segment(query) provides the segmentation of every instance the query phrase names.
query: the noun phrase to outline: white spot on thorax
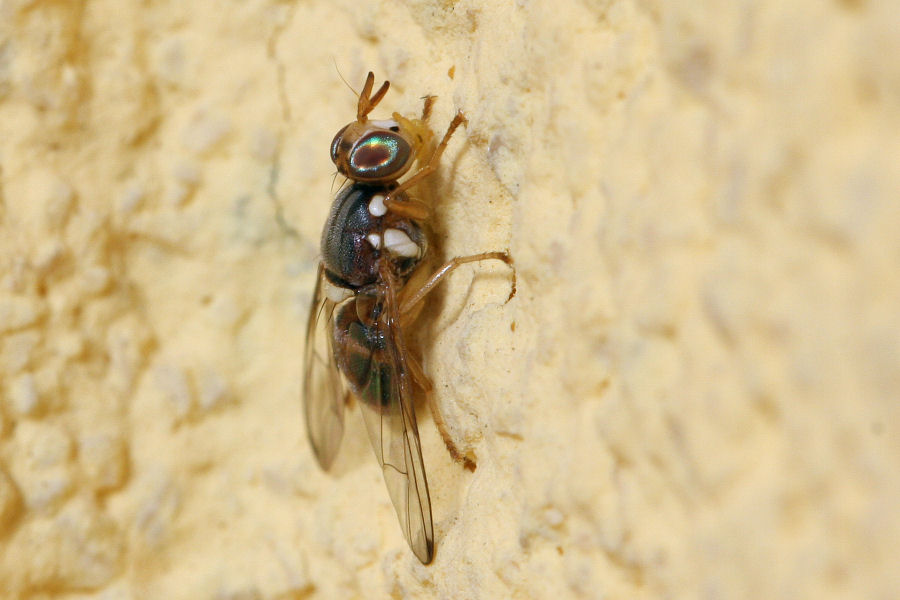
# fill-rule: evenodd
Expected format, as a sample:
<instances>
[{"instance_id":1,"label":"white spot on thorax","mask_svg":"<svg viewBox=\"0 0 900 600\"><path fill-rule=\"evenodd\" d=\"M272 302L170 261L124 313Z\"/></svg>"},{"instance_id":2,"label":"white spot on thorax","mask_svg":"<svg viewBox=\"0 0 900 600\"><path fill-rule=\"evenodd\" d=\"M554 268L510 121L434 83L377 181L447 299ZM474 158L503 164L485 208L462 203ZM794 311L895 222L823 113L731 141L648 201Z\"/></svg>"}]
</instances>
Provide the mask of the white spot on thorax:
<instances>
[{"instance_id":1,"label":"white spot on thorax","mask_svg":"<svg viewBox=\"0 0 900 600\"><path fill-rule=\"evenodd\" d=\"M366 236L367 241L376 249L380 248L381 244L381 237L378 233L373 233Z\"/></svg>"},{"instance_id":2,"label":"white spot on thorax","mask_svg":"<svg viewBox=\"0 0 900 600\"><path fill-rule=\"evenodd\" d=\"M368 206L368 210L371 215L377 217L383 216L387 211L386 205L384 204L385 196L380 194L377 194L372 197Z\"/></svg>"},{"instance_id":3,"label":"white spot on thorax","mask_svg":"<svg viewBox=\"0 0 900 600\"><path fill-rule=\"evenodd\" d=\"M384 231L384 244L387 251L393 254L404 257L417 257L419 254L419 248L409 237L406 233L398 229L390 228Z\"/></svg>"},{"instance_id":4,"label":"white spot on thorax","mask_svg":"<svg viewBox=\"0 0 900 600\"><path fill-rule=\"evenodd\" d=\"M322 282L325 295L328 299L335 303L339 303L351 296L352 292L348 289L336 286L326 280Z\"/></svg>"}]
</instances>

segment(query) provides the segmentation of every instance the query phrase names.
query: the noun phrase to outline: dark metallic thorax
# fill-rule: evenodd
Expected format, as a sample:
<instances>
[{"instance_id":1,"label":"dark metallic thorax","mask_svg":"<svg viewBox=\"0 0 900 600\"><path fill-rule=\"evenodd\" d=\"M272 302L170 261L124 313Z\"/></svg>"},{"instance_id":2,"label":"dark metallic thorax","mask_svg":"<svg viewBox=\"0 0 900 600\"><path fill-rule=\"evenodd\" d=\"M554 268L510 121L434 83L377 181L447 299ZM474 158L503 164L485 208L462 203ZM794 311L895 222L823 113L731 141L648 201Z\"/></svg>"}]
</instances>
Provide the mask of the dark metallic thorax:
<instances>
[{"instance_id":1,"label":"dark metallic thorax","mask_svg":"<svg viewBox=\"0 0 900 600\"><path fill-rule=\"evenodd\" d=\"M373 215L369 207L375 195L386 196L396 185L371 185L356 183L338 192L322 233L321 246L322 260L327 278L337 286L357 290L376 284L379 280L378 263L385 251L384 246L376 247L370 237L373 233L381 240L386 229L392 228L402 230L420 249L419 258L390 256L392 270L399 280L405 280L425 253L426 239L421 227L411 220L398 217L389 212L380 216ZM396 200L401 201L406 198L405 194L399 194Z\"/></svg>"}]
</instances>

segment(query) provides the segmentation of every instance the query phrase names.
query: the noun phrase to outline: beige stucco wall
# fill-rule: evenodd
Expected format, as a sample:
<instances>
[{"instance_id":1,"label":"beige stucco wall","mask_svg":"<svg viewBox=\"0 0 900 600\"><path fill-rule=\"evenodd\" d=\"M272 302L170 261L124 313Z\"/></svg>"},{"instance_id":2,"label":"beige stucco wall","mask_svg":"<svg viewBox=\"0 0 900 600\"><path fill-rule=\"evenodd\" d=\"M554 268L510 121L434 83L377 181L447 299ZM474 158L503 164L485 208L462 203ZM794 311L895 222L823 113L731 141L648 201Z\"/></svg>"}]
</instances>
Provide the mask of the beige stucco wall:
<instances>
[{"instance_id":1,"label":"beige stucco wall","mask_svg":"<svg viewBox=\"0 0 900 600\"><path fill-rule=\"evenodd\" d=\"M637 1L175 2L2 0L0 4L0 595L4 598L636 598L900 598L900 63L900 13L890 0ZM355 101L334 66L356 87L370 68L394 84L379 113L417 113L423 95L438 95L433 122L440 133L457 108L469 117L422 196L434 202L437 253L443 257L508 247L517 261L518 295L506 305L508 271L487 265L459 270L425 312L416 333L452 435L479 463L473 475L449 460L426 409L418 411L437 529L437 558L429 568L418 563L404 543L357 413L352 414L335 474L319 473L306 442L299 395L303 333L320 231L332 194L331 137L354 113Z\"/></svg>"}]
</instances>

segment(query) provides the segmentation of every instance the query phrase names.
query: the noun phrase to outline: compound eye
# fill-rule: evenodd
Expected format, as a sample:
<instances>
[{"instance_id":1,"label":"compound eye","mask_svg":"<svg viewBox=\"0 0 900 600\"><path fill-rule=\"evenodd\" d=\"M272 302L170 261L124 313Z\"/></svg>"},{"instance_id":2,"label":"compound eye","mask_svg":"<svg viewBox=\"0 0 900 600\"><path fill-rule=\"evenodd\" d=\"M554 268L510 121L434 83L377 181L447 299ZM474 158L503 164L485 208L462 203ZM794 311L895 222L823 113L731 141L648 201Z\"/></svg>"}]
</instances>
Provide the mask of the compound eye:
<instances>
[{"instance_id":1,"label":"compound eye","mask_svg":"<svg viewBox=\"0 0 900 600\"><path fill-rule=\"evenodd\" d=\"M343 135L349 126L349 124L341 129L335 136L332 142L331 147L331 157L332 161L336 163L342 140Z\"/></svg>"},{"instance_id":2,"label":"compound eye","mask_svg":"<svg viewBox=\"0 0 900 600\"><path fill-rule=\"evenodd\" d=\"M408 167L410 157L412 152L409 144L402 136L390 131L374 131L363 136L355 145L350 156L349 165L355 179L366 181L374 181L399 177Z\"/></svg>"}]
</instances>

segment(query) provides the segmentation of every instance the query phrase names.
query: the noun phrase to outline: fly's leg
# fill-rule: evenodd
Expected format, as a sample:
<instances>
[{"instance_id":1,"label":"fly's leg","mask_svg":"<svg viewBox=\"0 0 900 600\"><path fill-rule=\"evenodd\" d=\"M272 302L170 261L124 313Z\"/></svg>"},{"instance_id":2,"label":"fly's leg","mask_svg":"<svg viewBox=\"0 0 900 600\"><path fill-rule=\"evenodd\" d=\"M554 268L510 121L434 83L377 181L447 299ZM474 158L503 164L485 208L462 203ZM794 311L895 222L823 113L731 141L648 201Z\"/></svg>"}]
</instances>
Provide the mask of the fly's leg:
<instances>
[{"instance_id":1,"label":"fly's leg","mask_svg":"<svg viewBox=\"0 0 900 600\"><path fill-rule=\"evenodd\" d=\"M426 295L437 287L445 277L461 265L486 260L499 260L512 267L514 262L507 252L488 252L479 254L453 258L436 271L419 287L409 294L404 289L400 303L399 316L402 328L417 316L418 312L417 308ZM433 385L416 358L411 354L407 354L407 364L412 378L423 391L427 399L433 419L444 442L453 459L463 464L466 469L474 471L476 466L474 462L460 452L450 436L439 408L432 394ZM516 275L513 267L512 278L512 287L508 300L516 294Z\"/></svg>"},{"instance_id":2,"label":"fly's leg","mask_svg":"<svg viewBox=\"0 0 900 600\"><path fill-rule=\"evenodd\" d=\"M405 191L433 173L436 169L442 155L448 144L450 138L458 127L467 120L464 115L460 110L451 122L446 133L438 146L432 155L428 163L396 188L389 193L384 202L387 207L391 210L398 202L393 197L400 193Z\"/></svg>"},{"instance_id":3,"label":"fly's leg","mask_svg":"<svg viewBox=\"0 0 900 600\"><path fill-rule=\"evenodd\" d=\"M404 200L389 200L385 199L385 205L393 214L420 222L429 220L431 216L431 210L429 206L421 201L408 198Z\"/></svg>"},{"instance_id":4,"label":"fly's leg","mask_svg":"<svg viewBox=\"0 0 900 600\"><path fill-rule=\"evenodd\" d=\"M475 462L461 453L453 441L447 429L441 413L432 393L433 385L416 358L411 354L407 354L407 364L412 378L421 389L426 397L435 424L452 458L463 465L468 470L474 472L476 466Z\"/></svg>"},{"instance_id":5,"label":"fly's leg","mask_svg":"<svg viewBox=\"0 0 900 600\"><path fill-rule=\"evenodd\" d=\"M402 321L404 316L411 314L414 309L425 297L429 293L435 289L443 279L461 265L468 263L489 260L499 260L513 268L511 290L507 302L514 297L516 290L516 276L512 257L506 252L486 252L484 253L454 258L447 262L432 274L430 278L417 289L408 294L404 293L401 301L399 313Z\"/></svg>"},{"instance_id":6,"label":"fly's leg","mask_svg":"<svg viewBox=\"0 0 900 600\"><path fill-rule=\"evenodd\" d=\"M416 383L424 392L429 393L433 390L433 384L428 376L425 374L423 369L417 358L410 353L407 358L410 373Z\"/></svg>"}]
</instances>

